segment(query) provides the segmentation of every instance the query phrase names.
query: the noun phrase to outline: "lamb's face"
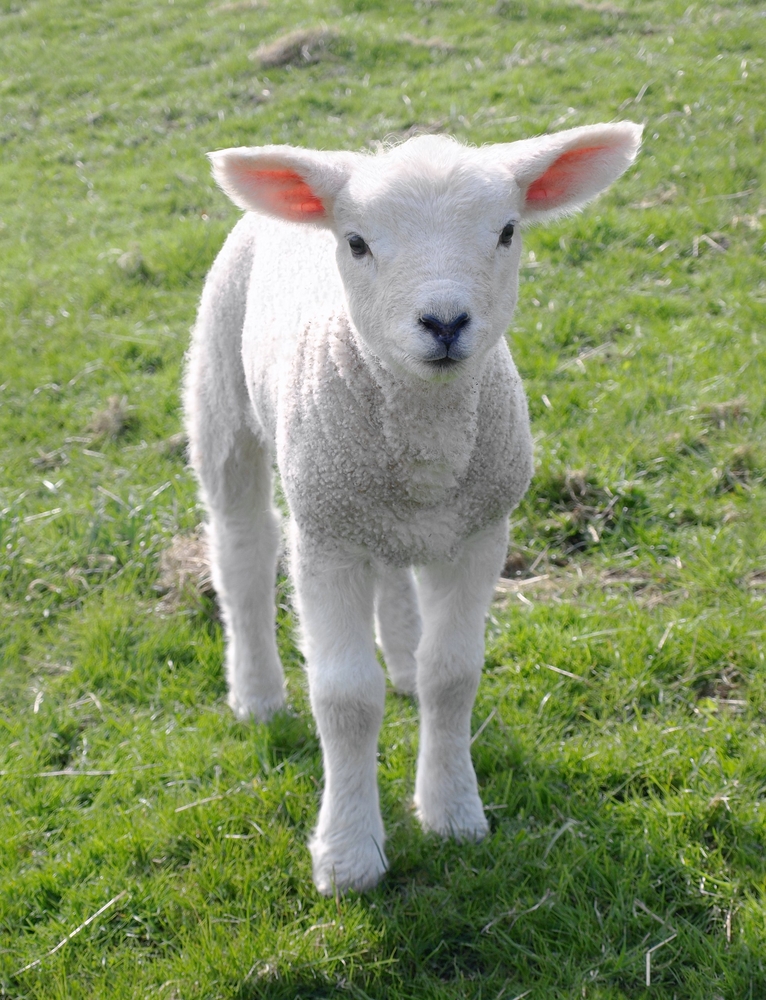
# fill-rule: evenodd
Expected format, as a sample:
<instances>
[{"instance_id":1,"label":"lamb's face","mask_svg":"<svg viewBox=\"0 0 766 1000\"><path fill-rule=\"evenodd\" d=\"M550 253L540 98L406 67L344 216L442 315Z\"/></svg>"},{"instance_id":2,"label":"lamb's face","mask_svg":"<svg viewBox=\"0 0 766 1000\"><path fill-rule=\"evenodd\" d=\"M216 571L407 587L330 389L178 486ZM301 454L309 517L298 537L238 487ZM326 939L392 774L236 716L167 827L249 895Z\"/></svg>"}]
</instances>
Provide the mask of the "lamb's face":
<instances>
[{"instance_id":1,"label":"lamb's face","mask_svg":"<svg viewBox=\"0 0 766 1000\"><path fill-rule=\"evenodd\" d=\"M321 152L281 146L224 150L210 154L216 179L233 200L243 208L295 222L330 227L338 240L337 260L352 320L369 348L387 367L428 380L449 378L475 369L507 329L516 303L521 245L518 224L545 220L578 209L611 183L633 162L640 143L641 127L626 122L582 127L532 139L474 149L441 136L420 136L377 156L345 152Z\"/></svg>"},{"instance_id":2,"label":"lamb's face","mask_svg":"<svg viewBox=\"0 0 766 1000\"><path fill-rule=\"evenodd\" d=\"M335 200L332 227L338 240L337 263L344 283L351 319L370 350L389 368L425 379L445 379L474 367L506 332L516 303L521 245L519 191L507 172L482 161L480 151L428 143L418 155L403 156L400 150L366 161Z\"/></svg>"}]
</instances>

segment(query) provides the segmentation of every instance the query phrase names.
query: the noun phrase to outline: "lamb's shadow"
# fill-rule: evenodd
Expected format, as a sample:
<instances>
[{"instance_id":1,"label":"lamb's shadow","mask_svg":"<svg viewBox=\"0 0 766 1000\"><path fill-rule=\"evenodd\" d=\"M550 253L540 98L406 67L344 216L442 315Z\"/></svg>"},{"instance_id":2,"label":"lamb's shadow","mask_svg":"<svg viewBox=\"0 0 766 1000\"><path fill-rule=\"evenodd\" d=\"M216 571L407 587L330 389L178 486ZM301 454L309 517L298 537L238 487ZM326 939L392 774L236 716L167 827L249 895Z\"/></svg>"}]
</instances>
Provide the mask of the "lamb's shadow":
<instances>
[{"instance_id":1,"label":"lamb's shadow","mask_svg":"<svg viewBox=\"0 0 766 1000\"><path fill-rule=\"evenodd\" d=\"M334 902L333 923L350 928L365 923L375 946L339 973L340 962L328 977L326 941L318 938L317 963L301 961L286 969L277 956L263 961L235 995L240 1000L322 997L460 996L513 997L537 987L539 996L580 996L582 986L600 981L633 997L643 981L643 940L653 921L637 920L632 911L634 897L651 890L652 866L630 827L597 819L602 792L584 775L582 784L569 784L563 766L530 755L514 742L476 755L482 795L491 819L491 832L481 844L460 844L422 833L406 803L385 802L390 871L377 890L362 896L353 893ZM341 955L341 939L333 938L334 949Z\"/></svg>"},{"instance_id":2,"label":"lamb's shadow","mask_svg":"<svg viewBox=\"0 0 766 1000\"><path fill-rule=\"evenodd\" d=\"M301 953L264 955L232 994L239 1000L323 997L516 997L531 989L530 997L563 998L645 996L646 951L678 932L655 958L651 985L662 995L682 994L717 948L728 967L725 982L746 995L748 981L759 981L758 957L743 938L725 943L708 895L693 890L689 858L699 847L745 850L750 864L766 876L766 859L757 833L745 814L721 807L679 813L673 800L684 792L684 771L672 767L661 781L636 766L632 757L606 750L595 768L586 758L537 750L526 734L492 724L473 746L473 757L491 832L483 842L461 844L422 833L408 799L408 780L381 752L380 784L390 869L377 890L323 901L302 877L291 886L301 903L294 936ZM319 747L309 714L277 716L269 731L274 753L308 764L321 784ZM316 815L311 807L304 812L295 835L305 842ZM404 706L395 718L398 725L408 713ZM414 736L416 719L404 728ZM669 816L686 816L674 825Z\"/></svg>"}]
</instances>

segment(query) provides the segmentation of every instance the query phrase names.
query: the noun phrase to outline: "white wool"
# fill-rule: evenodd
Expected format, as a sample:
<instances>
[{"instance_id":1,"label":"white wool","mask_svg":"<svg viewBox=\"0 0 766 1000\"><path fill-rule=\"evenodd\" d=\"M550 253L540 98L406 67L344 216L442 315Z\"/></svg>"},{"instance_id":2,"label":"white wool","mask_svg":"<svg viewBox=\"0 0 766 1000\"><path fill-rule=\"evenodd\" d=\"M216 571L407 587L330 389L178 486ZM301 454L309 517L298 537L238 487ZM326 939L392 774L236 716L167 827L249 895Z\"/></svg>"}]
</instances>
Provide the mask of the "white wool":
<instances>
[{"instance_id":1,"label":"white wool","mask_svg":"<svg viewBox=\"0 0 766 1000\"><path fill-rule=\"evenodd\" d=\"M522 225L575 210L623 172L637 153L641 128L622 123L577 129L522 142L472 149L444 137L420 137L380 154L322 153L285 147L243 148L210 154L217 180L238 205L249 210L228 239L206 281L189 358L185 399L191 455L208 512L213 576L226 625L229 702L239 717L267 718L284 704L284 682L275 644L272 593L279 534L271 493L271 469L277 465L290 514L290 557L314 711L324 754L325 788L312 847L315 883L321 892L373 886L387 868L374 763L386 685L375 654L375 625L390 677L398 690L417 694L422 718L414 804L424 828L461 838L478 839L487 827L470 758L470 716L482 666L484 619L507 546L507 517L528 486L532 470L532 444L525 396L504 336L516 304Z\"/></svg>"}]
</instances>

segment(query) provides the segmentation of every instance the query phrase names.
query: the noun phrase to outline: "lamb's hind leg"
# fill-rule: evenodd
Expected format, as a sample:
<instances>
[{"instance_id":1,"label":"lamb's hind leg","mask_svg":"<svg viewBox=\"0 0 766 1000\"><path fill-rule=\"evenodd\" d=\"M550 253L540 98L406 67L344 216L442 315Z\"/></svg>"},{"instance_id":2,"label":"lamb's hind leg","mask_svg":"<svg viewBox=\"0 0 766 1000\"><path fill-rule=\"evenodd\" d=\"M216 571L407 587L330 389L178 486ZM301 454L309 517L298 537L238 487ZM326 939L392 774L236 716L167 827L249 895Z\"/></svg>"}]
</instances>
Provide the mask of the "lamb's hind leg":
<instances>
[{"instance_id":1,"label":"lamb's hind leg","mask_svg":"<svg viewBox=\"0 0 766 1000\"><path fill-rule=\"evenodd\" d=\"M416 589L411 568L395 568L381 565L377 567L375 593L375 613L378 641L382 649L389 677L396 690L403 694L414 694L416 690L416 652L420 639L422 629Z\"/></svg>"},{"instance_id":2,"label":"lamb's hind leg","mask_svg":"<svg viewBox=\"0 0 766 1000\"><path fill-rule=\"evenodd\" d=\"M251 717L265 721L284 705L284 678L276 647L274 593L279 537L279 520L272 507L271 482L272 475L268 453L247 426L240 426L221 450L217 441L192 438L192 459L200 481L208 514L207 531L213 583L218 597L226 634L226 674L229 693L228 702L239 719Z\"/></svg>"},{"instance_id":3,"label":"lamb's hind leg","mask_svg":"<svg viewBox=\"0 0 766 1000\"><path fill-rule=\"evenodd\" d=\"M268 454L249 431L242 431L223 465L214 504L208 500L209 519L208 532L213 582L220 601L227 637L226 674L229 691L228 702L238 718L266 720L284 705L284 677L276 646L274 593L279 537L279 520L272 508L270 463Z\"/></svg>"},{"instance_id":4,"label":"lamb's hind leg","mask_svg":"<svg viewBox=\"0 0 766 1000\"><path fill-rule=\"evenodd\" d=\"M217 259L205 285L187 364L185 391L185 409L191 461L200 482L202 497L208 513L208 533L213 580L219 599L227 636L226 667L230 704L238 717L266 719L284 704L284 679L276 648L274 594L276 563L279 541L279 520L273 508L271 459L256 427L245 381L241 354L242 334L252 254L252 238L247 217L233 231Z\"/></svg>"},{"instance_id":5,"label":"lamb's hind leg","mask_svg":"<svg viewBox=\"0 0 766 1000\"><path fill-rule=\"evenodd\" d=\"M472 708L484 659L484 624L494 587L505 557L508 523L504 520L466 540L457 559L424 567L419 574L418 580L424 629L418 652L418 673L417 682L421 719L420 744L417 768L415 799L416 810L424 828L463 839L479 839L488 831L470 754L470 724Z\"/></svg>"}]
</instances>

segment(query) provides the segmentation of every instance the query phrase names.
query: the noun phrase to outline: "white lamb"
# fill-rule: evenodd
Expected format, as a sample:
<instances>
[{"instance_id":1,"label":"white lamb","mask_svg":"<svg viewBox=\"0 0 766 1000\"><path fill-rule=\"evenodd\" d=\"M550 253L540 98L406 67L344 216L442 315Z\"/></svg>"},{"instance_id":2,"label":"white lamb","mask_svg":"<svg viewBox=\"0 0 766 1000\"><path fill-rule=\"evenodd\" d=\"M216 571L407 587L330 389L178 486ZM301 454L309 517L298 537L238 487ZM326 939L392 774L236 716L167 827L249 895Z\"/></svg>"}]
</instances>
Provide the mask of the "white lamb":
<instances>
[{"instance_id":1,"label":"white lamb","mask_svg":"<svg viewBox=\"0 0 766 1000\"><path fill-rule=\"evenodd\" d=\"M213 575L226 626L229 703L239 718L266 719L284 705L284 681L275 640L273 590L280 529L272 498L272 466L277 465L290 513L290 558L313 708L323 748L325 784L316 831L310 845L315 883L320 892L373 887L387 868L376 777L377 740L384 708L385 679L376 657L375 623L390 679L397 690L418 695L421 724L414 803L423 829L463 839L480 839L488 830L470 757L470 717L483 662L485 617L507 549L507 515L524 494L532 472L532 444L525 396L504 337L517 300L521 226L576 210L618 177L635 160L642 128L624 122L580 128L509 144L471 149L445 137L417 137L377 155L312 151L283 146L229 149L210 154L216 180L246 214L229 236L206 281L188 360L186 413L191 455L207 510Z\"/></svg>"}]
</instances>

